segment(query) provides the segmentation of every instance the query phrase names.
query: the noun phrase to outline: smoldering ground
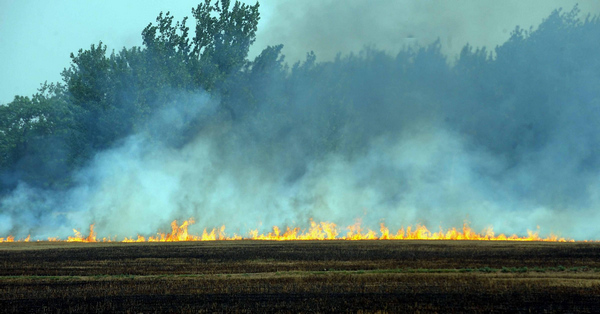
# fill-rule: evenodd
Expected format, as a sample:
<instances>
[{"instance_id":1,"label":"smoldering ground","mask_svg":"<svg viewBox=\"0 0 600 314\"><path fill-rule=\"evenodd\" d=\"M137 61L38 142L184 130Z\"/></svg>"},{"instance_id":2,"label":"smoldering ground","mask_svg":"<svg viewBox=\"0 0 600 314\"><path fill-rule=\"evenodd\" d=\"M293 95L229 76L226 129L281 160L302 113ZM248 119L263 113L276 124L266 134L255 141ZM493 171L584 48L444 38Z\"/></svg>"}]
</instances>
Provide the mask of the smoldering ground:
<instances>
[{"instance_id":1,"label":"smoldering ground","mask_svg":"<svg viewBox=\"0 0 600 314\"><path fill-rule=\"evenodd\" d=\"M319 63L310 53L305 61L287 69L280 58L251 78L255 102L249 107L242 89L231 88L225 99L204 91L174 91L172 101L154 114L146 125L111 148L101 152L76 173L73 188L57 191L22 184L1 200L0 233L40 238L72 235L72 228L85 229L93 222L100 237L150 235L169 226L172 220L194 217L196 223L189 231L199 234L203 228L226 226L226 232L245 235L249 229L269 230L272 226L307 226L309 219L334 222L343 228L361 218L364 227L376 230L381 221L392 229L420 223L432 228L460 227L466 219L476 231L492 225L497 233L523 234L540 226L542 235L551 233L575 239L600 239L597 228L600 180L599 134L600 116L600 78L599 41L589 40L600 34L599 19L581 17L575 12L556 11L534 32L515 30L511 38L493 52L467 47L452 65L441 51L442 43L404 49L395 55L372 48Z\"/></svg>"}]
</instances>

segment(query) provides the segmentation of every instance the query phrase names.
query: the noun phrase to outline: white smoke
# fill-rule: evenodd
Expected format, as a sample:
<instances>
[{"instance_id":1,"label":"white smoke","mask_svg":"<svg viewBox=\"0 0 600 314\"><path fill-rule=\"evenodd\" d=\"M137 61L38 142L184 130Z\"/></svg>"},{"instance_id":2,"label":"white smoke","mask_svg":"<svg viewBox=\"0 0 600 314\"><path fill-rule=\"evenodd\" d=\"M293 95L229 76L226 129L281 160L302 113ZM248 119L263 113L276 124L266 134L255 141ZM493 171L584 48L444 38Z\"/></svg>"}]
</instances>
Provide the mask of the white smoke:
<instances>
[{"instance_id":1,"label":"white smoke","mask_svg":"<svg viewBox=\"0 0 600 314\"><path fill-rule=\"evenodd\" d=\"M286 171L273 173L259 161L248 161L247 151L261 147L242 147L224 159L220 148L223 133L236 137L238 132L219 125L201 133L182 147L173 147L164 142L154 140L145 132L130 136L118 146L98 154L89 165L78 174L76 187L58 194L21 185L8 197L2 200L2 207L10 210L0 215L0 234L13 234L20 238L32 233L33 239L73 235L72 227L85 232L93 222L99 237L132 237L138 234L147 236L159 231L168 231L171 220L194 218L197 223L189 228L192 233L201 234L203 229L225 225L227 234L247 235L249 230L269 231L273 225L307 227L310 218L337 223L341 230L360 219L364 227L376 230L382 221L393 230L418 223L426 225L433 231L461 226L466 219L478 231L493 225L496 232L523 234L541 225L543 234L553 233L574 237L588 237L595 234L593 220L571 224L569 215L521 202L513 190L505 188L516 186L493 178L490 174L503 172L503 161L488 152L472 149L459 134L433 126L411 129L395 139L384 136L373 139L364 153L352 157L334 153L310 162L300 180L286 181ZM149 124L155 127L166 121L175 130L185 124L182 117L193 121L194 116L213 113L217 102L203 93L191 98L193 103L181 103L157 114L157 120ZM518 177L510 180L523 181L527 177ZM45 213L38 217L31 217L35 213Z\"/></svg>"}]
</instances>

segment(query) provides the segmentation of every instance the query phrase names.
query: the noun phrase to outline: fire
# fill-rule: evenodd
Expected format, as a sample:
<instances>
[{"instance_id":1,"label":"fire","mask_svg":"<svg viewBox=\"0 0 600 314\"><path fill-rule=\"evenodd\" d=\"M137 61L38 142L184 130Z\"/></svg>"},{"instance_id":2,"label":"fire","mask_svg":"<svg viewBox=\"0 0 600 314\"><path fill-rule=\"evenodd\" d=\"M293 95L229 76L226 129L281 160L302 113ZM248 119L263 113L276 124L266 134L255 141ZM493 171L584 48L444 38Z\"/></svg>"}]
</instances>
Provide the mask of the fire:
<instances>
[{"instance_id":1,"label":"fire","mask_svg":"<svg viewBox=\"0 0 600 314\"><path fill-rule=\"evenodd\" d=\"M96 239L96 234L94 231L94 224L90 224L90 234L86 237L83 236L78 230L74 229L73 230L75 234L75 236L69 236L67 240L67 242L97 242ZM54 238L51 240L49 237L49 241L52 241Z\"/></svg>"},{"instance_id":2,"label":"fire","mask_svg":"<svg viewBox=\"0 0 600 314\"><path fill-rule=\"evenodd\" d=\"M414 229L409 226L406 230L401 229L395 234L389 234L388 228L383 224L381 224L381 232L382 236L377 239L408 240L477 240L500 241L543 241L564 242L571 241L564 238L560 238L555 235L551 235L546 238L539 237L539 231L535 232L528 230L528 235L525 237L520 237L516 235L507 236L503 234L495 235L493 228L490 227L484 230L484 232L480 233L475 232L466 222L463 226L462 230L457 230L456 228L452 228L446 231L441 230L438 232L430 232L425 226L417 225Z\"/></svg>"},{"instance_id":3,"label":"fire","mask_svg":"<svg viewBox=\"0 0 600 314\"><path fill-rule=\"evenodd\" d=\"M204 229L201 235L193 235L188 232L188 228L195 221L191 218L179 225L176 220L171 223L171 232L165 233L160 232L155 235L146 237L142 235L135 237L126 237L120 242L162 242L195 241L238 240L272 240L276 241L297 240L476 240L499 241L543 241L562 242L573 241L553 235L545 238L539 236L539 231L529 231L527 236L508 235L502 234L496 235L491 226L480 233L476 232L465 222L461 229L451 228L445 231L440 228L438 232L432 232L423 225L409 226L405 229L401 228L395 233L391 233L388 227L381 223L379 232L363 228L360 221L345 228L345 234L335 223L310 221L310 226L307 230L296 227L288 227L284 230L275 225L272 231L267 233L259 233L258 229L250 230L248 236L244 237L235 234L230 236L225 233L225 225L208 231ZM92 223L87 237L77 230L73 229L75 235L64 240L54 237L48 238L48 241L89 242L116 242L117 237L98 239ZM0 239L0 243L5 242L15 242L13 235ZM30 235L24 239L16 241L26 242L30 241Z\"/></svg>"},{"instance_id":4,"label":"fire","mask_svg":"<svg viewBox=\"0 0 600 314\"><path fill-rule=\"evenodd\" d=\"M225 225L218 229L214 229L210 232L204 229L202 236L189 235L188 230L188 226L194 223L193 217L185 221L179 227L176 220L171 223L171 233L159 233L155 236L151 236L146 239L146 238L138 234L137 238L125 238L122 242L166 242L189 241L207 241L220 240L241 239L241 237L237 237L231 238L226 236L224 232Z\"/></svg>"},{"instance_id":5,"label":"fire","mask_svg":"<svg viewBox=\"0 0 600 314\"><path fill-rule=\"evenodd\" d=\"M15 241L15 240L14 236L9 236L5 238L0 238L0 243L6 242L29 242L30 240L30 235L28 235L25 239L17 240Z\"/></svg>"},{"instance_id":6,"label":"fire","mask_svg":"<svg viewBox=\"0 0 600 314\"><path fill-rule=\"evenodd\" d=\"M3 242L14 242L14 236L9 236L6 238L0 238L0 243Z\"/></svg>"}]
</instances>

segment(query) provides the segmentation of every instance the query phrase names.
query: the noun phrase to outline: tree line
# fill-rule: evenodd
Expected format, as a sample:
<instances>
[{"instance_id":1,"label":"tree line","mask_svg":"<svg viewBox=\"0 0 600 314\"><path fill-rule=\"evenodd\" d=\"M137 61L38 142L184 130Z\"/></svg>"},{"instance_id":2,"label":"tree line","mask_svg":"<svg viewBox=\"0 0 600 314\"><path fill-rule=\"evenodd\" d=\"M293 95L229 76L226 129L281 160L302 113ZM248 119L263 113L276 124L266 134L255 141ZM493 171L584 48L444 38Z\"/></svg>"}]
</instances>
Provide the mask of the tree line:
<instances>
[{"instance_id":1,"label":"tree line","mask_svg":"<svg viewBox=\"0 0 600 314\"><path fill-rule=\"evenodd\" d=\"M187 17L177 22L169 12L162 14L142 31L143 45L109 53L103 42L71 54L71 65L62 72L62 83L45 83L34 96L16 96L12 102L0 107L0 194L9 192L21 182L39 188L64 189L72 186L74 173L86 165L97 153L114 146L131 134L147 130L149 120L159 111L184 100L189 106L198 105L184 96L203 91L218 98L218 109L208 118L192 120L167 145L184 145L202 131L206 124L230 124L243 131L245 145L267 141L273 154L292 154L284 149L297 141L302 147L302 160L311 160L335 152L351 156L361 153L371 140L381 135L398 136L421 120L440 125L462 134L473 143L516 164L552 143L557 124L575 129L581 120L565 121L560 117L573 111L580 112L571 116L593 124L600 108L600 62L598 56L600 45L600 23L597 17L580 18L577 7L570 11L555 10L536 30L516 28L508 41L492 50L466 45L458 57L450 62L442 52L440 42L418 47L408 47L394 55L372 48L345 55L340 54L332 61L318 62L315 53L307 53L306 59L290 66L285 61L281 45L267 47L254 60L249 60L248 52L255 39L259 17L259 4L248 5L228 0L205 0L192 10L193 24L189 25ZM581 169L600 170L600 159L596 155L600 140L593 128L567 134L580 138L588 149L577 162Z\"/></svg>"}]
</instances>

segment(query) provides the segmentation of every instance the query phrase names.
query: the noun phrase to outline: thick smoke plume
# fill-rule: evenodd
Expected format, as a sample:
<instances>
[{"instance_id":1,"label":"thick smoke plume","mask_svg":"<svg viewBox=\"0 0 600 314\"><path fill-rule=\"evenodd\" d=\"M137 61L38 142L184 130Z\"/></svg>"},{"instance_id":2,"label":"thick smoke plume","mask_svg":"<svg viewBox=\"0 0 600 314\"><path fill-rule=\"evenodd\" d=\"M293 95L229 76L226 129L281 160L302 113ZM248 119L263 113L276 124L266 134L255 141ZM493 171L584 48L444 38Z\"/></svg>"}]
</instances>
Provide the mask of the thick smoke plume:
<instances>
[{"instance_id":1,"label":"thick smoke plume","mask_svg":"<svg viewBox=\"0 0 600 314\"><path fill-rule=\"evenodd\" d=\"M0 235L40 238L72 235L72 228L85 229L93 222L100 237L147 235L166 229L172 220L195 217L192 233L226 224L226 233L244 235L251 229L269 230L272 226L307 226L309 219L334 222L343 227L361 219L363 226L377 230L381 221L392 229L420 223L434 229L461 226L466 219L476 231L492 225L497 233L521 234L540 226L542 235L553 234L578 239L600 239L598 209L600 205L600 41L600 24L597 19L580 20L575 12L555 12L534 32L515 30L510 40L497 48L492 58L488 51L466 47L451 67L438 42L426 47L406 48L396 55L372 49L319 63L310 54L306 60L287 70L278 58L259 71L259 55L251 72L255 101L251 107L243 91L232 87L225 99L206 91L172 91L172 101L152 115L147 124L109 149L97 153L87 165L76 172L73 188L59 191L30 186L22 182L1 200Z\"/></svg>"},{"instance_id":2,"label":"thick smoke plume","mask_svg":"<svg viewBox=\"0 0 600 314\"><path fill-rule=\"evenodd\" d=\"M452 57L459 54L465 43L477 46L493 47L503 44L509 37L514 26L519 25L524 28L535 27L554 10L559 7L570 8L578 4L583 12L600 13L600 3L593 1L561 0L544 0L538 1L504 0L450 1L438 0L424 1L402 0L379 0L376 5L368 1L347 0L342 2L334 0L306 1L297 2L292 5L287 1L269 0L260 3L270 4L272 9L262 22L266 23L266 27L259 29L256 48L260 51L264 45L284 43L283 52L288 60L300 60L304 58L306 51L314 50L321 60L332 60L339 53L358 52L366 45L373 45L382 50L395 54L404 47L415 44L426 45L440 38L443 53Z\"/></svg>"}]
</instances>

